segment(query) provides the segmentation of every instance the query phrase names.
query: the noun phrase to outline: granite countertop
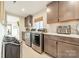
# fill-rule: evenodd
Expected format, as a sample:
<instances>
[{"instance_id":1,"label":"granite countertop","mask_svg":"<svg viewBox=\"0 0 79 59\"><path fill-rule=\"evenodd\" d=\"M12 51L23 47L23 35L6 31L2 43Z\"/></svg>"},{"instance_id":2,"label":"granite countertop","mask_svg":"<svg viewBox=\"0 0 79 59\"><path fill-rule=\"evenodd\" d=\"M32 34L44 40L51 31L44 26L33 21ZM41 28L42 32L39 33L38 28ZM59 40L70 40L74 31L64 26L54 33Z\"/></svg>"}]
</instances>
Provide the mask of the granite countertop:
<instances>
[{"instance_id":1,"label":"granite countertop","mask_svg":"<svg viewBox=\"0 0 79 59\"><path fill-rule=\"evenodd\" d=\"M75 34L63 34L51 33L45 33L43 34L54 35L67 37L78 38L79 38L79 35Z\"/></svg>"}]
</instances>

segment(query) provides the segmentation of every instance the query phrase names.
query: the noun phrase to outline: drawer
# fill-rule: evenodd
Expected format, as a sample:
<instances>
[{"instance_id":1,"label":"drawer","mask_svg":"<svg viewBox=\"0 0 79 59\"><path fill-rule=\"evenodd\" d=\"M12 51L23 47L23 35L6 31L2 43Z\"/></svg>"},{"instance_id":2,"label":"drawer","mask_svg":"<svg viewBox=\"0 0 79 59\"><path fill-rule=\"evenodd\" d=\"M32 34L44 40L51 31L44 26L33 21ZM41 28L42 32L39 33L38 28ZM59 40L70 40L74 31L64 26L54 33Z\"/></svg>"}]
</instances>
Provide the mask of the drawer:
<instances>
[{"instance_id":1,"label":"drawer","mask_svg":"<svg viewBox=\"0 0 79 59\"><path fill-rule=\"evenodd\" d=\"M61 37L60 41L62 41L68 43L79 45L79 39L78 38L74 38L66 37Z\"/></svg>"},{"instance_id":2,"label":"drawer","mask_svg":"<svg viewBox=\"0 0 79 59\"><path fill-rule=\"evenodd\" d=\"M45 38L53 40L58 40L59 37L54 35L44 35L44 39Z\"/></svg>"}]
</instances>

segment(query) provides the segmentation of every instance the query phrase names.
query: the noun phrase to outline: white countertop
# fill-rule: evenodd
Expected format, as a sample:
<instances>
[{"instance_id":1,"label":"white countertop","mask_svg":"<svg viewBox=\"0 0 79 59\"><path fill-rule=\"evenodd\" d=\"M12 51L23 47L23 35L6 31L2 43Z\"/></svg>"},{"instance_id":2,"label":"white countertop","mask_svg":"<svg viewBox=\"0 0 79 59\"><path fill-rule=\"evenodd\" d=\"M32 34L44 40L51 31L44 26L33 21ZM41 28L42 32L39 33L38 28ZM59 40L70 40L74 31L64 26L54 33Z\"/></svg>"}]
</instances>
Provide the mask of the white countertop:
<instances>
[{"instance_id":1,"label":"white countertop","mask_svg":"<svg viewBox=\"0 0 79 59\"><path fill-rule=\"evenodd\" d=\"M63 34L51 33L45 33L43 34L54 35L67 37L78 38L79 38L79 35L75 34Z\"/></svg>"},{"instance_id":2,"label":"white countertop","mask_svg":"<svg viewBox=\"0 0 79 59\"><path fill-rule=\"evenodd\" d=\"M42 33L44 32L33 31L30 32L35 33Z\"/></svg>"},{"instance_id":3,"label":"white countertop","mask_svg":"<svg viewBox=\"0 0 79 59\"><path fill-rule=\"evenodd\" d=\"M67 37L75 38L79 38L79 35L75 34L64 34L52 33L46 33L35 31L31 31L29 32L36 33L41 33L50 35L54 35Z\"/></svg>"}]
</instances>

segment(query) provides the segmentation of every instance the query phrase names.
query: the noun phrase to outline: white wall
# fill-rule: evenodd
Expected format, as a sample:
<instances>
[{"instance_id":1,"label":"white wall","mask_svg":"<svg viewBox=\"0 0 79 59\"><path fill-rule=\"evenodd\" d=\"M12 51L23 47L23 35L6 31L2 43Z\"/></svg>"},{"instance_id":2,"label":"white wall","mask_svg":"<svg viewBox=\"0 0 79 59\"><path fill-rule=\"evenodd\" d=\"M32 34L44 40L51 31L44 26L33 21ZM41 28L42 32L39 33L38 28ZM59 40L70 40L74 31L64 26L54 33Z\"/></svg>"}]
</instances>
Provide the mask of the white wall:
<instances>
[{"instance_id":1,"label":"white wall","mask_svg":"<svg viewBox=\"0 0 79 59\"><path fill-rule=\"evenodd\" d=\"M76 25L79 24L79 21L73 21L67 22L57 23L47 24L47 15L46 10L42 10L44 11L41 11L33 16L33 21L36 17L41 16L43 16L44 26L47 30L48 32L52 33L56 33L57 26L62 25L71 25L71 29L72 27L71 32L72 34L76 34L75 28L76 30ZM34 21L33 22L34 24Z\"/></svg>"},{"instance_id":2,"label":"white wall","mask_svg":"<svg viewBox=\"0 0 79 59\"><path fill-rule=\"evenodd\" d=\"M24 17L20 17L19 25L20 33L19 31L20 39L21 41L22 39L22 32L25 32L25 22Z\"/></svg>"},{"instance_id":3,"label":"white wall","mask_svg":"<svg viewBox=\"0 0 79 59\"><path fill-rule=\"evenodd\" d=\"M33 15L33 26L34 24L35 17L36 18L40 16L43 16L44 26L45 28L46 26L46 22L47 18L46 14L46 10L44 10L37 13L38 14Z\"/></svg>"},{"instance_id":4,"label":"white wall","mask_svg":"<svg viewBox=\"0 0 79 59\"><path fill-rule=\"evenodd\" d=\"M9 36L12 36L18 39L19 41L19 28L17 22L19 22L20 18L19 20L19 16L15 16L11 14L7 14L6 16L7 20L7 24L11 24L12 30L11 28L12 34ZM8 28L6 29L8 30ZM8 33L8 31L6 32ZM8 35L9 34L7 34L7 35Z\"/></svg>"},{"instance_id":5,"label":"white wall","mask_svg":"<svg viewBox=\"0 0 79 59\"><path fill-rule=\"evenodd\" d=\"M5 34L5 26L0 23L0 57L1 59L2 49L2 41Z\"/></svg>"},{"instance_id":6,"label":"white wall","mask_svg":"<svg viewBox=\"0 0 79 59\"><path fill-rule=\"evenodd\" d=\"M48 32L56 33L56 30L57 26L62 25L60 26L65 25L71 25L71 32L72 34L76 34L77 32L76 31L76 27L78 23L79 25L79 21L71 21L69 22L57 23L52 24L48 24L47 26Z\"/></svg>"},{"instance_id":7,"label":"white wall","mask_svg":"<svg viewBox=\"0 0 79 59\"><path fill-rule=\"evenodd\" d=\"M24 17L20 17L19 26L21 31L25 31L25 22Z\"/></svg>"}]
</instances>

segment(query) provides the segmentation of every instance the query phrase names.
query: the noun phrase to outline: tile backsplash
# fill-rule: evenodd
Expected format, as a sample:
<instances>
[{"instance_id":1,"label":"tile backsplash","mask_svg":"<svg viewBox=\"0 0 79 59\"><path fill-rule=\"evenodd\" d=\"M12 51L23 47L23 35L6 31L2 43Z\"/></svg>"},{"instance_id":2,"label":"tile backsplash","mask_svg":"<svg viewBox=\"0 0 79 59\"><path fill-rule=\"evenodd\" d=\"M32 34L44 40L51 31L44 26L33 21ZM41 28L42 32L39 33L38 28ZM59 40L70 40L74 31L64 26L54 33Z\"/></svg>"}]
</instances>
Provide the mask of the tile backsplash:
<instances>
[{"instance_id":1,"label":"tile backsplash","mask_svg":"<svg viewBox=\"0 0 79 59\"><path fill-rule=\"evenodd\" d=\"M56 33L56 30L58 26L65 26L70 25L71 27L71 34L77 34L76 28L77 26L78 23L79 25L79 21L72 21L68 22L63 22L59 23L47 24L47 29L49 33L53 32L51 33Z\"/></svg>"}]
</instances>

